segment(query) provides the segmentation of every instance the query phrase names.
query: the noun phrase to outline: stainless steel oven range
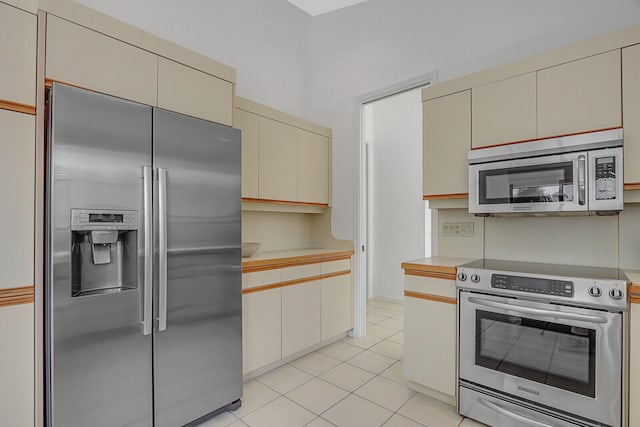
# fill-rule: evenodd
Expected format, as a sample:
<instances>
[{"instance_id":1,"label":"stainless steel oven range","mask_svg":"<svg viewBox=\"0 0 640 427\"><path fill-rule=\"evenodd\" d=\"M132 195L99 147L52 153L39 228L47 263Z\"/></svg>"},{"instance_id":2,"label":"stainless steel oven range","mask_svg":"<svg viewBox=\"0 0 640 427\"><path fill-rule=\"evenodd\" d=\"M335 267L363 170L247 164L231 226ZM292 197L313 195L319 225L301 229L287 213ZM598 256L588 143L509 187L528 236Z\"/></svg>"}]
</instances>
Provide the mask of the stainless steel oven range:
<instances>
[{"instance_id":1,"label":"stainless steel oven range","mask_svg":"<svg viewBox=\"0 0 640 427\"><path fill-rule=\"evenodd\" d=\"M460 266L457 274L459 330L458 410L463 415L495 427L605 426L626 427L626 362L627 280L621 270L615 269L505 261L484 259Z\"/></svg>"}]
</instances>

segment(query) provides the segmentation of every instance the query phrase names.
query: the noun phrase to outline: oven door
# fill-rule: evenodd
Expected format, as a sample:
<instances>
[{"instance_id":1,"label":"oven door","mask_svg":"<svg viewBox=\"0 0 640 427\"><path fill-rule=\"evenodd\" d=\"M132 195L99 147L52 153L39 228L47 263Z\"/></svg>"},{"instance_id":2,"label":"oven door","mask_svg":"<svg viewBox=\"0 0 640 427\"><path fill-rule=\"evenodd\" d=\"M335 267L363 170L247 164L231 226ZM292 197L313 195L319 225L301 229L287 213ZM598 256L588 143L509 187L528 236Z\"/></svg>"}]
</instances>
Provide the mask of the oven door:
<instances>
[{"instance_id":1,"label":"oven door","mask_svg":"<svg viewBox=\"0 0 640 427\"><path fill-rule=\"evenodd\" d=\"M579 152L533 158L469 165L469 213L577 212L589 210L586 189L586 172L588 153Z\"/></svg>"},{"instance_id":2,"label":"oven door","mask_svg":"<svg viewBox=\"0 0 640 427\"><path fill-rule=\"evenodd\" d=\"M622 413L622 314L529 301L520 299L460 291L459 300L460 318L459 379L553 408L612 426L620 426Z\"/></svg>"}]
</instances>

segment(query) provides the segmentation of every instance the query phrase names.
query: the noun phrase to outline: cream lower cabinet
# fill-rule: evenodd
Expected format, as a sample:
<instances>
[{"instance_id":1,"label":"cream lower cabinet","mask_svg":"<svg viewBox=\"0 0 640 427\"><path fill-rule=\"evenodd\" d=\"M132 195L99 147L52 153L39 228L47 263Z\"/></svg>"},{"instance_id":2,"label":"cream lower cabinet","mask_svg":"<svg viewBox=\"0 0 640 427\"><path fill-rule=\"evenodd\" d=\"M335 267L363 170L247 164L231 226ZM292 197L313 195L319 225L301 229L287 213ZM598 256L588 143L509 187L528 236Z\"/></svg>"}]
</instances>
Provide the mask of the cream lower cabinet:
<instances>
[{"instance_id":1,"label":"cream lower cabinet","mask_svg":"<svg viewBox=\"0 0 640 427\"><path fill-rule=\"evenodd\" d=\"M537 125L539 138L622 126L621 69L621 53L619 49L537 71Z\"/></svg>"},{"instance_id":2,"label":"cream lower cabinet","mask_svg":"<svg viewBox=\"0 0 640 427\"><path fill-rule=\"evenodd\" d=\"M260 117L259 163L258 167L259 179L259 198L263 199L285 201L296 201L298 193L298 170L297 166L298 158L298 136L297 129L280 122L263 117Z\"/></svg>"},{"instance_id":3,"label":"cream lower cabinet","mask_svg":"<svg viewBox=\"0 0 640 427\"><path fill-rule=\"evenodd\" d=\"M321 328L320 321L321 314L320 293L320 280L282 287L282 356L285 357L299 352L311 346L320 342L320 332Z\"/></svg>"},{"instance_id":4,"label":"cream lower cabinet","mask_svg":"<svg viewBox=\"0 0 640 427\"><path fill-rule=\"evenodd\" d=\"M640 184L640 167L638 167L638 162L640 158L640 78L640 44L622 49L622 75L624 126L624 182L630 184Z\"/></svg>"},{"instance_id":5,"label":"cream lower cabinet","mask_svg":"<svg viewBox=\"0 0 640 427\"><path fill-rule=\"evenodd\" d=\"M259 178L258 174L259 166L259 144L260 122L260 116L240 109L236 109L236 121L235 126L241 130L241 134L242 144L241 148L242 152L242 197L251 198L259 198Z\"/></svg>"},{"instance_id":6,"label":"cream lower cabinet","mask_svg":"<svg viewBox=\"0 0 640 427\"><path fill-rule=\"evenodd\" d=\"M471 147L471 90L460 92L423 102L423 195L428 196L437 196L458 195L468 192L468 169L467 154Z\"/></svg>"},{"instance_id":7,"label":"cream lower cabinet","mask_svg":"<svg viewBox=\"0 0 640 427\"><path fill-rule=\"evenodd\" d=\"M282 288L263 291L250 293L243 295L243 372L246 373L270 364L282 358Z\"/></svg>"},{"instance_id":8,"label":"cream lower cabinet","mask_svg":"<svg viewBox=\"0 0 640 427\"><path fill-rule=\"evenodd\" d=\"M450 280L405 275L405 289L415 290L405 297L405 337L404 344L405 354L404 359L405 377L410 381L431 390L436 391L435 396L452 403L456 393L456 325L455 282Z\"/></svg>"},{"instance_id":9,"label":"cream lower cabinet","mask_svg":"<svg viewBox=\"0 0 640 427\"><path fill-rule=\"evenodd\" d=\"M25 427L34 425L34 308L34 304L23 304L4 307L0 307L0 342L2 342L2 349L0 353L0 375L2 386L0 386L0 425L5 426Z\"/></svg>"},{"instance_id":10,"label":"cream lower cabinet","mask_svg":"<svg viewBox=\"0 0 640 427\"><path fill-rule=\"evenodd\" d=\"M353 327L353 294L350 274L346 274L328 278L321 279L321 340L327 340L347 331Z\"/></svg>"},{"instance_id":11,"label":"cream lower cabinet","mask_svg":"<svg viewBox=\"0 0 640 427\"><path fill-rule=\"evenodd\" d=\"M637 362L640 361L640 303L631 303L630 308L630 354L629 358L630 362L630 371L629 376L630 380L629 395L629 426L640 426L640 364Z\"/></svg>"},{"instance_id":12,"label":"cream lower cabinet","mask_svg":"<svg viewBox=\"0 0 640 427\"><path fill-rule=\"evenodd\" d=\"M35 105L37 23L36 15L24 11L0 2L0 42L0 99L30 105Z\"/></svg>"}]
</instances>

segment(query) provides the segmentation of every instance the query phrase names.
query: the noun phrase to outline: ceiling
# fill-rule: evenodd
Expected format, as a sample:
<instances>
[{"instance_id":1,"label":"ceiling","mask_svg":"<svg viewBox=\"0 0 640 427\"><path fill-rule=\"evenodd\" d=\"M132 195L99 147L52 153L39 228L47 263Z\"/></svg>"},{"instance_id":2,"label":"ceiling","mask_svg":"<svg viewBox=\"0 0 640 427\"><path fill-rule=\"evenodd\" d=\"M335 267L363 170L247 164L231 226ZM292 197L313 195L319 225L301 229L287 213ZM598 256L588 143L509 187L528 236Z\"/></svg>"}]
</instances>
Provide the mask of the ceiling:
<instances>
[{"instance_id":1,"label":"ceiling","mask_svg":"<svg viewBox=\"0 0 640 427\"><path fill-rule=\"evenodd\" d=\"M288 0L289 2L308 13L309 15L314 16L330 12L363 2L368 0Z\"/></svg>"}]
</instances>

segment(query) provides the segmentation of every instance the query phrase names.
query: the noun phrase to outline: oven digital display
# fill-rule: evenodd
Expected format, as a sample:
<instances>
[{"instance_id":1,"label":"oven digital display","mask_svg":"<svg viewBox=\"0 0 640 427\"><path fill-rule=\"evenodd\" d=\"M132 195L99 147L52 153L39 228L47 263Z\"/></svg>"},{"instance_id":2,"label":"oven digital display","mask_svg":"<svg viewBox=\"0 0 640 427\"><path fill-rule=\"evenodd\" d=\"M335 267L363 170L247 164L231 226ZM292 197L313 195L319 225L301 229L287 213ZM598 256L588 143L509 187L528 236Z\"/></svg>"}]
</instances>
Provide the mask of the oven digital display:
<instances>
[{"instance_id":1,"label":"oven digital display","mask_svg":"<svg viewBox=\"0 0 640 427\"><path fill-rule=\"evenodd\" d=\"M532 293L569 297L573 297L573 283L569 281L546 279L507 275L493 274L491 277L491 287L501 289Z\"/></svg>"},{"instance_id":2,"label":"oven digital display","mask_svg":"<svg viewBox=\"0 0 640 427\"><path fill-rule=\"evenodd\" d=\"M89 214L89 223L123 223L123 214L115 214L101 213L99 214Z\"/></svg>"}]
</instances>

